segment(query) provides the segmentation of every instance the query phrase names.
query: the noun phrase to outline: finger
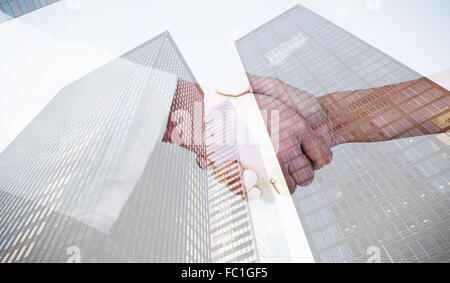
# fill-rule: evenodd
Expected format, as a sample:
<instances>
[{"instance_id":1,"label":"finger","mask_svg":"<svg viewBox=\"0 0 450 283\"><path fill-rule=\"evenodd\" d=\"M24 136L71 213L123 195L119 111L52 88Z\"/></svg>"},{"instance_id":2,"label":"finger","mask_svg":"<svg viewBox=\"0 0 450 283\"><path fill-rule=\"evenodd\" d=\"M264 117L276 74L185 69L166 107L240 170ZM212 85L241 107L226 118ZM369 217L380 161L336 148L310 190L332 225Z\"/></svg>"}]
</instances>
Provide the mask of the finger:
<instances>
[{"instance_id":1,"label":"finger","mask_svg":"<svg viewBox=\"0 0 450 283\"><path fill-rule=\"evenodd\" d=\"M254 75L247 74L250 82L251 90L254 93L258 93L266 96L270 96L275 98L289 107L295 109L294 97L300 93L300 91L290 85L285 83L277 78L271 77L262 77Z\"/></svg>"},{"instance_id":2,"label":"finger","mask_svg":"<svg viewBox=\"0 0 450 283\"><path fill-rule=\"evenodd\" d=\"M293 177L289 172L289 164L287 164L286 167L287 172L287 176L285 176L285 180L288 187L289 191L291 195L295 193L297 186L297 184Z\"/></svg>"},{"instance_id":3,"label":"finger","mask_svg":"<svg viewBox=\"0 0 450 283\"><path fill-rule=\"evenodd\" d=\"M222 165L215 168L213 174L216 180L220 183L224 184L228 189L230 191L237 195L241 196L243 200L247 200L247 196L246 191L242 182L242 170L243 172L242 166L238 160L234 160L223 163Z\"/></svg>"},{"instance_id":4,"label":"finger","mask_svg":"<svg viewBox=\"0 0 450 283\"><path fill-rule=\"evenodd\" d=\"M290 174L289 172L289 168L290 162L292 158L289 153L289 148L286 148L286 144L288 144L288 140L280 143L280 150L278 154L279 156L280 166L284 167L283 173L288 187L291 194L293 194L295 191L297 185L296 182Z\"/></svg>"},{"instance_id":5,"label":"finger","mask_svg":"<svg viewBox=\"0 0 450 283\"><path fill-rule=\"evenodd\" d=\"M240 166L240 165L237 160L232 160L234 161L228 161L214 168L213 174L216 180L223 184L227 185L228 186L239 176L241 171Z\"/></svg>"},{"instance_id":6,"label":"finger","mask_svg":"<svg viewBox=\"0 0 450 283\"><path fill-rule=\"evenodd\" d=\"M274 90L278 89L278 83L277 79L270 77L263 77L247 73L247 76L249 80L252 92L256 93L269 94L274 94Z\"/></svg>"},{"instance_id":7,"label":"finger","mask_svg":"<svg viewBox=\"0 0 450 283\"><path fill-rule=\"evenodd\" d=\"M258 93L267 96L273 97L284 104L288 107L296 111L304 112L305 117L310 115L316 111L322 110L321 109L313 95L305 91L297 89L291 85L284 82L277 78L271 77L262 77L254 75L247 74L250 84L252 93Z\"/></svg>"},{"instance_id":8,"label":"finger","mask_svg":"<svg viewBox=\"0 0 450 283\"><path fill-rule=\"evenodd\" d=\"M296 143L288 140L288 141L282 143L280 149L284 150L280 154L280 156L288 174L288 176L285 176L288 187L291 194L294 193L297 185L304 186L309 185L312 181L314 177L314 171L312 165L310 161L302 152L299 145ZM288 144L289 148L286 148Z\"/></svg>"},{"instance_id":9,"label":"finger","mask_svg":"<svg viewBox=\"0 0 450 283\"><path fill-rule=\"evenodd\" d=\"M182 145L182 147L186 147L189 150L197 155L206 156L206 146L204 145L193 144L191 145Z\"/></svg>"},{"instance_id":10,"label":"finger","mask_svg":"<svg viewBox=\"0 0 450 283\"><path fill-rule=\"evenodd\" d=\"M246 73L249 80L252 92L260 93L269 95L273 95L275 96L281 94L287 94L297 89L290 85L275 77L264 77L250 74Z\"/></svg>"},{"instance_id":11,"label":"finger","mask_svg":"<svg viewBox=\"0 0 450 283\"><path fill-rule=\"evenodd\" d=\"M303 152L306 156L312 162L314 169L318 169L322 168L330 163L332 159L332 153L331 149L328 144L324 143L317 137L311 131L307 134L302 136L299 142L301 146Z\"/></svg>"},{"instance_id":12,"label":"finger","mask_svg":"<svg viewBox=\"0 0 450 283\"><path fill-rule=\"evenodd\" d=\"M314 178L314 170L312 165L310 161L306 156L302 154L290 162L288 171L295 181L297 185L302 186L306 186L312 183L312 182Z\"/></svg>"}]
</instances>

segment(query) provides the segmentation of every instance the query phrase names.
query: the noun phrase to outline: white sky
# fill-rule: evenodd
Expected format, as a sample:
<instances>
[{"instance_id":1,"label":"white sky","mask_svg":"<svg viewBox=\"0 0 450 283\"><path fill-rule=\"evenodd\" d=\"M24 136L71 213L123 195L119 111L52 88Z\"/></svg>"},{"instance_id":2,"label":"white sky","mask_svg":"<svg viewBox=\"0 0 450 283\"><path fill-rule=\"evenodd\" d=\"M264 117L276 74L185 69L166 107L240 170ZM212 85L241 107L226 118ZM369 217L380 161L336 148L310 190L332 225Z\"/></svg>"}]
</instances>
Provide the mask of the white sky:
<instances>
[{"instance_id":1,"label":"white sky","mask_svg":"<svg viewBox=\"0 0 450 283\"><path fill-rule=\"evenodd\" d=\"M358 36L419 72L428 75L441 72L450 69L450 40L448 36L450 0L380 0L380 10L369 10L366 0L307 0L303 1L287 0L272 1L268 0L183 0L152 1L148 0L80 0L80 7L70 5L78 0L70 0L57 3L4 23L0 24L0 138L0 153L61 88L108 61L162 32L168 29L206 94L207 104L214 104L216 100L213 89L241 89L247 87L242 65L232 41L247 33L298 3L302 4Z\"/></svg>"}]
</instances>

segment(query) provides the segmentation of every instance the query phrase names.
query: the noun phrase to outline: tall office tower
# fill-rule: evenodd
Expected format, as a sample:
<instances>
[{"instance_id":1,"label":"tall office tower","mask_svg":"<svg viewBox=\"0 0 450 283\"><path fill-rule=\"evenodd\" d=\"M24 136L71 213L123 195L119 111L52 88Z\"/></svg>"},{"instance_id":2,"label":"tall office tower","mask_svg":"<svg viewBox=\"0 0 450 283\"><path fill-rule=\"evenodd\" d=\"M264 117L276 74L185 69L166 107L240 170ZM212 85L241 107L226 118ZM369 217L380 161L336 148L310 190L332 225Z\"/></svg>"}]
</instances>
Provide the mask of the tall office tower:
<instances>
[{"instance_id":1,"label":"tall office tower","mask_svg":"<svg viewBox=\"0 0 450 283\"><path fill-rule=\"evenodd\" d=\"M280 99L286 99L304 111L306 121L332 116L335 121L341 121L341 127L334 129L335 136L330 136L338 146L333 148L334 157L330 164L315 172L314 182L305 187L298 187L293 198L311 249L316 260L320 262L438 262L450 260L450 189L449 152L450 138L448 134L450 101L448 91L349 33L305 8L298 5L238 40L236 44L247 73L260 78L277 78L299 90L281 93L275 80L267 79L266 88L273 84L272 95L255 95L260 108L265 109L281 105ZM282 166L298 159L295 141L291 147L278 154ZM279 115L281 127L297 114L287 111ZM280 130L280 143L293 137L288 130ZM290 168L284 168L286 178L303 170L286 173ZM372 141L374 143L346 143L344 142ZM352 121L343 121L353 112ZM326 107L329 111L320 112L321 107ZM315 110L310 105L320 106ZM385 142L374 141L392 140Z\"/></svg>"},{"instance_id":2,"label":"tall office tower","mask_svg":"<svg viewBox=\"0 0 450 283\"><path fill-rule=\"evenodd\" d=\"M258 261L255 239L253 233L249 205L246 200L248 196L243 184L238 145L236 135L237 112L228 100L211 109L206 117L206 150L208 157L214 164L214 169L209 170L209 211L211 250L211 258L213 262L254 262Z\"/></svg>"},{"instance_id":3,"label":"tall office tower","mask_svg":"<svg viewBox=\"0 0 450 283\"><path fill-rule=\"evenodd\" d=\"M163 142L171 137L167 133L175 129L186 132L193 126L185 123L179 124L179 113L190 113L192 120L203 121L203 94L167 31L90 73L61 90L0 156L0 262L205 262L210 261L207 178L206 171L198 168L195 154L177 145ZM194 132L198 141L204 141L203 132ZM200 150L204 150L204 144L200 144ZM195 105L201 106L194 112Z\"/></svg>"},{"instance_id":4,"label":"tall office tower","mask_svg":"<svg viewBox=\"0 0 450 283\"><path fill-rule=\"evenodd\" d=\"M61 0L0 0L0 23L4 22L10 19L18 17L38 9L54 3Z\"/></svg>"}]
</instances>

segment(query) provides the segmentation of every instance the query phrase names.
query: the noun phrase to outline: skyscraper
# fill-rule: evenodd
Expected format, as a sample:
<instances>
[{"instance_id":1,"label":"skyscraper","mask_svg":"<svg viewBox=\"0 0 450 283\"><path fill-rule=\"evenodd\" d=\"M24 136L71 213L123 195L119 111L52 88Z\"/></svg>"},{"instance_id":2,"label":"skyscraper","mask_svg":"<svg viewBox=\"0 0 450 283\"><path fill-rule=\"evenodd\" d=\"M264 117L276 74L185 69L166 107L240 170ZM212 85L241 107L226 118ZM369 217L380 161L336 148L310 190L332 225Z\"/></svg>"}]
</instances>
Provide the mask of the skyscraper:
<instances>
[{"instance_id":1,"label":"skyscraper","mask_svg":"<svg viewBox=\"0 0 450 283\"><path fill-rule=\"evenodd\" d=\"M61 0L0 0L0 23L4 22L12 18L18 17L38 9L54 3Z\"/></svg>"},{"instance_id":2,"label":"skyscraper","mask_svg":"<svg viewBox=\"0 0 450 283\"><path fill-rule=\"evenodd\" d=\"M213 108L206 117L206 150L209 158L214 164L214 169L210 170L208 182L209 186L209 206L211 249L211 258L213 262L254 262L259 261L252 224L249 205L247 201L248 196L242 178L243 171L240 162L239 150L236 135L236 124L238 119L235 109L228 100Z\"/></svg>"},{"instance_id":3,"label":"skyscraper","mask_svg":"<svg viewBox=\"0 0 450 283\"><path fill-rule=\"evenodd\" d=\"M297 105L308 104L317 100L332 110L326 115L334 115L339 120L352 110L355 114L354 122L347 132L336 130L338 147L333 148L334 157L330 164L315 172L315 180L309 185L297 189L293 196L308 242L316 260L320 262L364 262L368 261L401 262L437 262L450 260L450 220L448 147L450 142L448 133L433 135L428 134L449 131L449 92L411 69L302 6L298 5L238 40L236 44L247 74L265 78L276 78L299 90L292 99ZM261 109L266 109L278 103L271 96L257 95L256 99ZM290 162L298 157L289 150L279 153L279 162ZM394 138L398 139L385 142L351 144L350 141L381 141ZM280 115L281 125L293 117L287 112ZM280 138L287 141L291 138L289 131L281 131ZM288 179L290 168L283 168ZM309 94L305 101L300 94ZM369 117L374 122L367 122Z\"/></svg>"},{"instance_id":4,"label":"skyscraper","mask_svg":"<svg viewBox=\"0 0 450 283\"><path fill-rule=\"evenodd\" d=\"M203 94L167 31L90 73L61 90L0 156L0 262L127 262L203 262L210 261L207 178L206 172L197 167L194 153L174 144L167 143L170 131L177 127L176 111L186 111L193 115L192 120L203 121ZM202 131L194 133L199 141L204 141ZM192 125L183 124L181 131L187 131ZM194 111L194 104L202 107Z\"/></svg>"}]
</instances>

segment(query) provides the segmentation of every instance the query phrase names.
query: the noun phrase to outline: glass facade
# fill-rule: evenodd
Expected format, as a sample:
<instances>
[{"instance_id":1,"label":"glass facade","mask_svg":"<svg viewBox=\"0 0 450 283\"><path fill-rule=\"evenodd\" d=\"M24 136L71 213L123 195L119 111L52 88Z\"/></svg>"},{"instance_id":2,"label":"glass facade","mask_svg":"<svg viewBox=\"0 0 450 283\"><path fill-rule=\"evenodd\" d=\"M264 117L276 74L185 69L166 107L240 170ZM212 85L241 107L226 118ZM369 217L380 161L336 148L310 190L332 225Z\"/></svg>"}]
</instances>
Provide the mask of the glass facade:
<instances>
[{"instance_id":1,"label":"glass facade","mask_svg":"<svg viewBox=\"0 0 450 283\"><path fill-rule=\"evenodd\" d=\"M183 110L193 115L192 120L203 122L203 94L169 34L166 32L106 64L61 90L0 156L0 262L210 262L207 172L197 167L195 154L186 148L168 142L167 133L176 128L186 131L193 125L179 123L172 114ZM195 133L197 140L204 141L203 132ZM195 103L200 106L199 111L194 111ZM204 154L204 143L199 145Z\"/></svg>"},{"instance_id":2,"label":"glass facade","mask_svg":"<svg viewBox=\"0 0 450 283\"><path fill-rule=\"evenodd\" d=\"M257 254L256 245L252 227L249 204L247 200L247 191L244 187L242 177L243 171L240 162L239 150L237 142L235 125L238 119L236 111L230 102L226 101L211 109L206 117L206 149L208 157L214 165L214 169L209 169L209 200L211 244L211 258L213 262L254 262L259 261Z\"/></svg>"},{"instance_id":3,"label":"glass facade","mask_svg":"<svg viewBox=\"0 0 450 283\"><path fill-rule=\"evenodd\" d=\"M18 17L38 9L54 3L61 0L0 0L0 23L4 22L12 18Z\"/></svg>"},{"instance_id":4,"label":"glass facade","mask_svg":"<svg viewBox=\"0 0 450 283\"><path fill-rule=\"evenodd\" d=\"M353 113L351 123L340 122L341 128L333 128L333 135L323 139L333 140L333 160L320 170L306 170L299 157L303 156L291 128L284 125L300 123L294 118L295 114L288 106L280 115L280 143L292 144L279 150L278 157L287 181L291 178L306 180L303 186L296 189L293 198L311 249L317 262L448 262L450 258L450 186L449 153L450 137L448 133L450 109L449 92L411 69L302 6L298 5L238 40L236 45L253 89L261 78L270 78L262 82L265 89L271 89L274 95L254 95L261 110L277 109L282 103L283 99L301 109L307 122L314 122L312 130L320 129L331 115L335 121L345 121L349 113ZM280 81L290 86L280 93ZM320 112L317 106L324 107L328 111ZM330 133L323 131L323 136Z\"/></svg>"}]
</instances>

